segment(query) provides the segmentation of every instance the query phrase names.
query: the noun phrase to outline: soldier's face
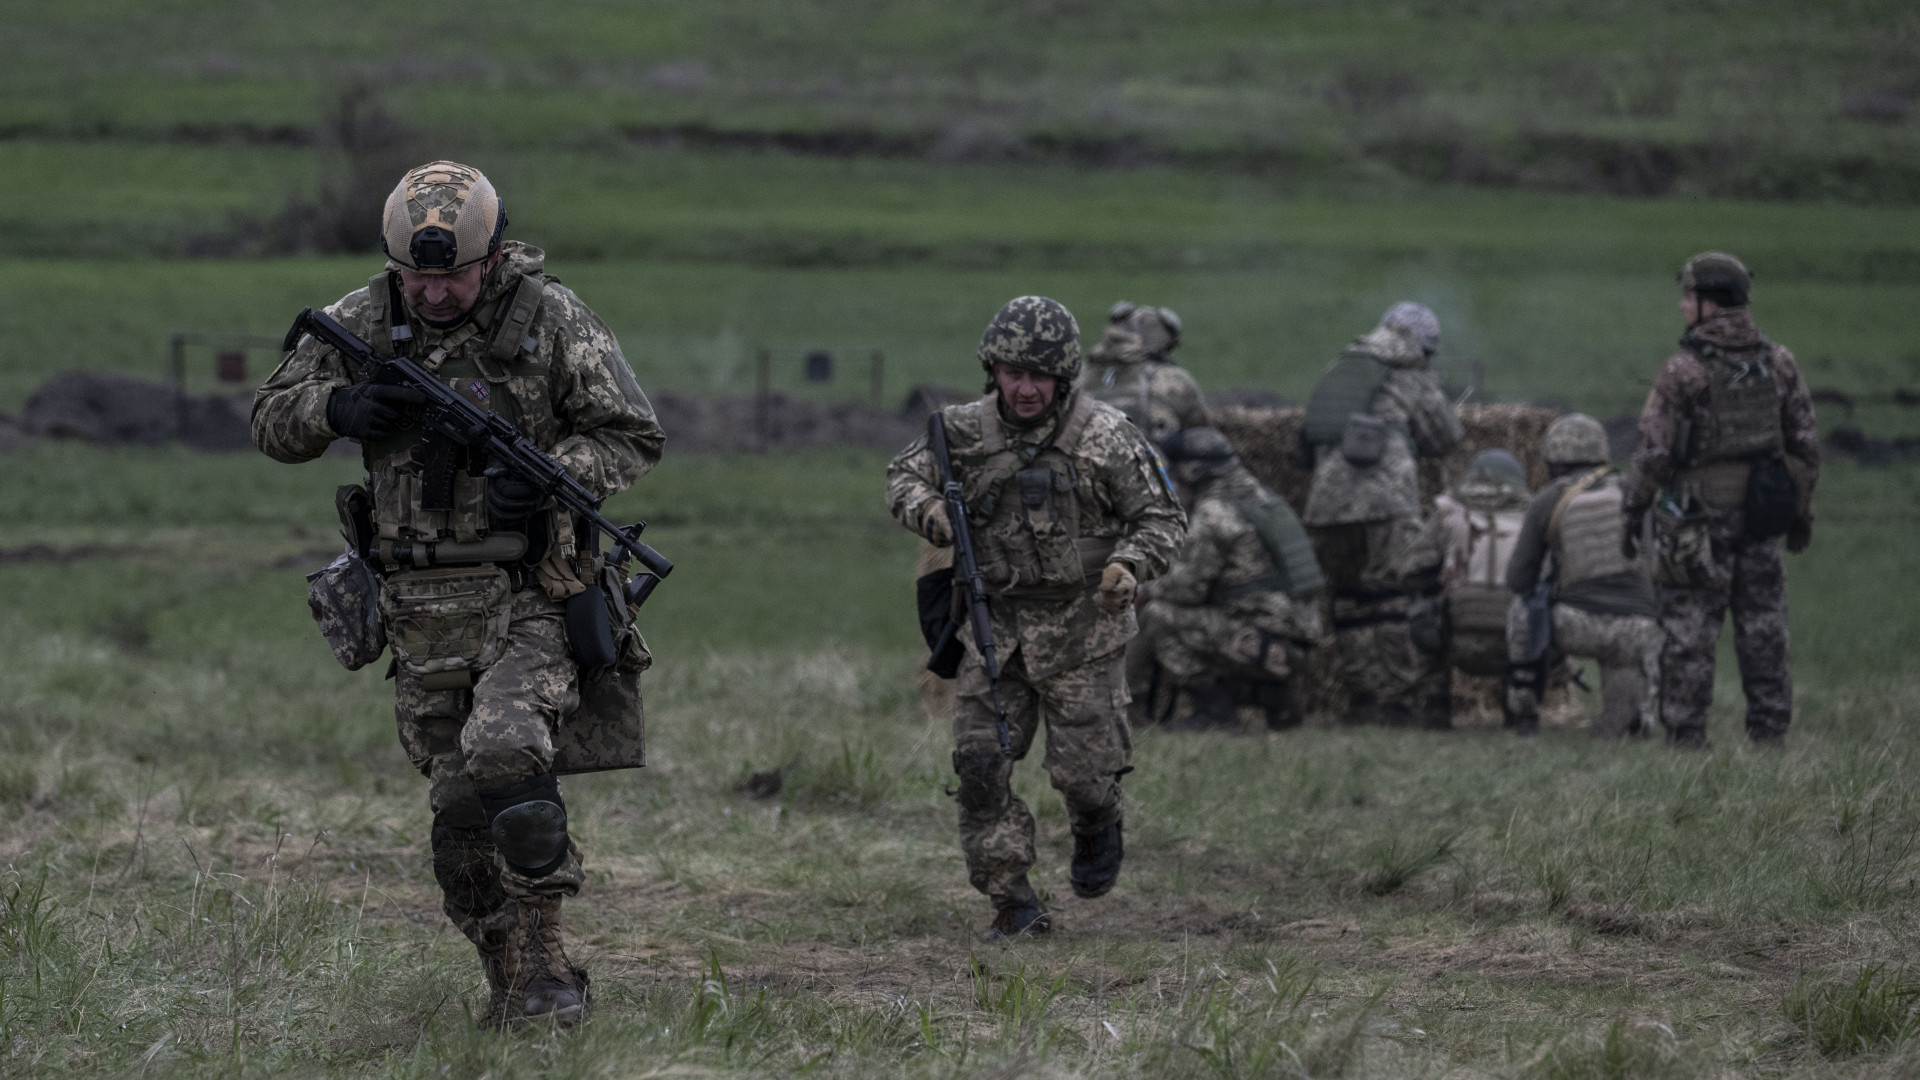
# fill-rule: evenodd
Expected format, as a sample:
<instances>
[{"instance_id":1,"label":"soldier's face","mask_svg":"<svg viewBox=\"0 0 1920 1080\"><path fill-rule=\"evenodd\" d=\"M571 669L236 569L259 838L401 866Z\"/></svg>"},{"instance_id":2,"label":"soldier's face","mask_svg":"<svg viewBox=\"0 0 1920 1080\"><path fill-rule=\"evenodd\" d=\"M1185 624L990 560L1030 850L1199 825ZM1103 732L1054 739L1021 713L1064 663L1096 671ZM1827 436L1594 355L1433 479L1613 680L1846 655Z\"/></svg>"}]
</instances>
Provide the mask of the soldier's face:
<instances>
[{"instance_id":1,"label":"soldier's face","mask_svg":"<svg viewBox=\"0 0 1920 1080\"><path fill-rule=\"evenodd\" d=\"M1023 420L1030 420L1041 414L1053 402L1057 384L1055 377L1001 364L994 364L993 374L1002 400L1017 417Z\"/></svg>"},{"instance_id":2,"label":"soldier's face","mask_svg":"<svg viewBox=\"0 0 1920 1080\"><path fill-rule=\"evenodd\" d=\"M401 268L402 289L409 304L424 321L435 325L451 325L461 320L474 306L485 278L499 258L497 252L487 259L451 273L432 274Z\"/></svg>"},{"instance_id":3,"label":"soldier's face","mask_svg":"<svg viewBox=\"0 0 1920 1080\"><path fill-rule=\"evenodd\" d=\"M1683 291L1680 308L1687 325L1691 327L1702 319L1716 314L1720 309L1714 301L1701 299L1692 291Z\"/></svg>"}]
</instances>

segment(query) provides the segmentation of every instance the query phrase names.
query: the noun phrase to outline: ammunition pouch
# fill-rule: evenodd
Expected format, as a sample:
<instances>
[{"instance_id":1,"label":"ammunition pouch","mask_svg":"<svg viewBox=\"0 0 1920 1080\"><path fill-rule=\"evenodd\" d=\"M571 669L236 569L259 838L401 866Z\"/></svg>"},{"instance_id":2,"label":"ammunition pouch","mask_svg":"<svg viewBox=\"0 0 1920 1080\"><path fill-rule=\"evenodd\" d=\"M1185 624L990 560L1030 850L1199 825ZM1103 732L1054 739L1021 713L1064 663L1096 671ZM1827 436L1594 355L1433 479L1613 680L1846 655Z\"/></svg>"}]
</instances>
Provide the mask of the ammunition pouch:
<instances>
[{"instance_id":1,"label":"ammunition pouch","mask_svg":"<svg viewBox=\"0 0 1920 1080\"><path fill-rule=\"evenodd\" d=\"M454 689L470 687L473 675L494 663L504 654L511 614L509 577L503 569L491 567L435 569L395 575L384 580L379 599L379 612L399 665L411 674L422 677L427 689Z\"/></svg>"},{"instance_id":2,"label":"ammunition pouch","mask_svg":"<svg viewBox=\"0 0 1920 1080\"><path fill-rule=\"evenodd\" d=\"M309 575L308 604L320 631L328 642L338 662L349 671L356 670L375 661L385 651L388 641L380 610L380 582L369 563L351 549L337 557L326 567Z\"/></svg>"},{"instance_id":3,"label":"ammunition pouch","mask_svg":"<svg viewBox=\"0 0 1920 1080\"><path fill-rule=\"evenodd\" d=\"M1349 415L1343 430L1339 446L1341 455L1352 465L1362 468L1374 466L1384 457L1392 428L1385 420L1367 413L1357 412Z\"/></svg>"}]
</instances>

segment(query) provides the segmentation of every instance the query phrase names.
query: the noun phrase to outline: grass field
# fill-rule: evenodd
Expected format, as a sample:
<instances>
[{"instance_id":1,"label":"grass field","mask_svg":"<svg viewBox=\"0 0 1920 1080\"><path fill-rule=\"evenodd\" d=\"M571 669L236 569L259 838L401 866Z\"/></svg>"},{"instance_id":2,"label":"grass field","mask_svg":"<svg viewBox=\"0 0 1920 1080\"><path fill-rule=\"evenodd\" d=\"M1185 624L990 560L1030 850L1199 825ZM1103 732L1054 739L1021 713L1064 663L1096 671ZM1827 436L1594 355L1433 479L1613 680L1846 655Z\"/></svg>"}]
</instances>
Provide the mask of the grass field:
<instances>
[{"instance_id":1,"label":"grass field","mask_svg":"<svg viewBox=\"0 0 1920 1080\"><path fill-rule=\"evenodd\" d=\"M15 1075L714 1075L1489 1076L1904 1075L1913 1069L1920 958L1912 948L1920 812L1906 779L1920 759L1912 716L1920 625L1907 601L1920 470L1832 469L1816 547L1791 565L1800 710L1786 752L1745 750L1734 705L1716 707L1714 753L1679 756L1655 744L1595 745L1568 728L1520 744L1486 728L1446 735L1326 728L1246 736L1138 733L1126 876L1110 899L1078 902L1064 885L1065 817L1032 763L1018 777L1041 822L1037 882L1059 910L1060 933L1009 949L973 943L986 909L967 888L952 834L944 726L918 715L906 583L914 547L879 509L880 454L831 450L784 458L672 457L616 509L653 518L649 536L681 566L648 607L650 768L567 783L592 882L569 914L596 983L597 1019L573 1035L498 1038L469 1031L479 980L468 946L440 919L425 854L425 790L393 743L387 684L337 669L306 618L300 575L330 551L329 488L354 474L351 458L289 468L254 457L58 448L12 455L0 505L3 767L0 771L0 1070ZM776 800L741 794L746 774L778 766L787 782Z\"/></svg>"}]
</instances>

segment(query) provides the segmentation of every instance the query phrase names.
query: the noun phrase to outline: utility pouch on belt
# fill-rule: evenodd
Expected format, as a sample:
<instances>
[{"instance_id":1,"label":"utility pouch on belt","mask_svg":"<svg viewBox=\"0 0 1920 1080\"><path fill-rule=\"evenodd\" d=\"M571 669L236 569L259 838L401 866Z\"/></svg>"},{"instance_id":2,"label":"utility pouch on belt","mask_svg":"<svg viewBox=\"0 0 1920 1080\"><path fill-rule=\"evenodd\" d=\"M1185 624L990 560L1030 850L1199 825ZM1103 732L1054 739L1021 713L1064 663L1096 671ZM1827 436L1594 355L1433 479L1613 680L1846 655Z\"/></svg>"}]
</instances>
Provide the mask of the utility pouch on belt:
<instances>
[{"instance_id":1,"label":"utility pouch on belt","mask_svg":"<svg viewBox=\"0 0 1920 1080\"><path fill-rule=\"evenodd\" d=\"M1661 500L1652 512L1654 578L1657 585L1673 588L1699 588L1711 583L1713 571L1710 541L1704 512L1685 512L1671 498Z\"/></svg>"},{"instance_id":2,"label":"utility pouch on belt","mask_svg":"<svg viewBox=\"0 0 1920 1080\"><path fill-rule=\"evenodd\" d=\"M387 639L379 607L380 584L370 565L350 549L337 557L326 567L307 576L309 583L308 603L320 631L331 647L338 662L348 670L357 670L379 658L386 648Z\"/></svg>"},{"instance_id":3,"label":"utility pouch on belt","mask_svg":"<svg viewBox=\"0 0 1920 1080\"><path fill-rule=\"evenodd\" d=\"M446 676L432 681L444 689L455 688L454 673L476 673L497 661L505 651L511 612L509 574L497 567L435 569L399 574L385 580L378 604L398 663L410 673L421 677Z\"/></svg>"},{"instance_id":4,"label":"utility pouch on belt","mask_svg":"<svg viewBox=\"0 0 1920 1080\"><path fill-rule=\"evenodd\" d=\"M1750 536L1758 540L1767 540L1785 534L1799 515L1800 499L1795 481L1783 459L1773 458L1753 464L1748 477L1744 501L1746 527Z\"/></svg>"},{"instance_id":5,"label":"utility pouch on belt","mask_svg":"<svg viewBox=\"0 0 1920 1080\"><path fill-rule=\"evenodd\" d=\"M590 671L611 665L618 657L608 594L597 582L565 601L565 621L570 650L580 668Z\"/></svg>"},{"instance_id":6,"label":"utility pouch on belt","mask_svg":"<svg viewBox=\"0 0 1920 1080\"><path fill-rule=\"evenodd\" d=\"M1349 463L1357 467L1369 467L1378 463L1385 454L1386 442L1390 428L1386 421L1367 413L1353 413L1347 419L1340 443L1340 452Z\"/></svg>"}]
</instances>

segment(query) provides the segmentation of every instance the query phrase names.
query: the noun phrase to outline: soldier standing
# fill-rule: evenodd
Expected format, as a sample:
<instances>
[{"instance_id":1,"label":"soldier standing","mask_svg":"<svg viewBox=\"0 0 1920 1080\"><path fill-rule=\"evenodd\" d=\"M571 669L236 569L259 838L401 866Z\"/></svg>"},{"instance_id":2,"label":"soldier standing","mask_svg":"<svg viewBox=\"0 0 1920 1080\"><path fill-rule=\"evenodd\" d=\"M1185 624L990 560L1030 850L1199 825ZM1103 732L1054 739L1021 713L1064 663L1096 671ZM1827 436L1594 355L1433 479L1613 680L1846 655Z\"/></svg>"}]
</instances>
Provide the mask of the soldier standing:
<instances>
[{"instance_id":1,"label":"soldier standing","mask_svg":"<svg viewBox=\"0 0 1920 1080\"><path fill-rule=\"evenodd\" d=\"M1188 695L1196 727L1233 722L1236 703L1260 705L1272 729L1298 723L1291 692L1291 678L1304 671L1311 650L1323 635L1318 597L1323 578L1306 531L1285 501L1262 486L1241 463L1227 437L1212 427L1195 427L1174 433L1161 446L1175 478L1193 493L1194 501L1186 542L1168 573L1142 587L1141 635L1129 657L1131 692L1151 702L1155 672ZM1133 663L1135 651L1143 651L1154 666Z\"/></svg>"},{"instance_id":2,"label":"soldier standing","mask_svg":"<svg viewBox=\"0 0 1920 1080\"><path fill-rule=\"evenodd\" d=\"M1507 634L1510 662L1506 700L1507 725L1522 734L1538 732L1538 708L1550 657L1537 635L1550 631L1552 651L1597 660L1601 668L1602 707L1591 728L1594 736L1611 737L1651 730L1654 721L1661 643L1656 595L1643 564L1623 554L1622 480L1609 464L1609 443L1601 423L1578 412L1557 418L1542 438L1542 453L1554 478L1530 503L1507 569L1507 585L1516 595L1509 611ZM1543 580L1549 583L1547 626L1529 626L1527 598Z\"/></svg>"},{"instance_id":3,"label":"soldier standing","mask_svg":"<svg viewBox=\"0 0 1920 1080\"><path fill-rule=\"evenodd\" d=\"M1661 710L1670 738L1676 746L1705 747L1719 629L1731 609L1735 650L1747 703L1746 729L1757 744L1783 740L1792 711L1782 534L1788 551L1803 551L1812 537L1810 505L1819 466L1818 434L1812 400L1792 353L1761 335L1748 311L1751 272L1733 255L1709 251L1689 259L1680 270L1681 309L1687 328L1679 351L1664 363L1639 419L1637 445L1625 489L1625 548L1634 553L1651 510L1660 566L1660 620L1666 639L1661 664Z\"/></svg>"},{"instance_id":4,"label":"soldier standing","mask_svg":"<svg viewBox=\"0 0 1920 1080\"><path fill-rule=\"evenodd\" d=\"M1440 342L1438 318L1423 305L1403 301L1389 308L1374 330L1354 341L1317 384L1305 412L1300 440L1302 455L1313 463L1313 477L1304 515L1330 590L1335 674L1347 692L1352 720L1450 727L1450 670L1444 660L1415 646L1407 620L1412 599L1437 590L1440 554L1423 530L1417 457L1445 455L1464 437L1458 415L1427 367Z\"/></svg>"},{"instance_id":5,"label":"soldier standing","mask_svg":"<svg viewBox=\"0 0 1920 1080\"><path fill-rule=\"evenodd\" d=\"M1130 744L1121 653L1137 629L1133 606L1136 584L1163 573L1186 523L1152 447L1124 415L1074 388L1081 366L1079 330L1067 308L1050 299L1029 295L1007 302L984 331L978 357L990 376L983 399L943 409L955 477L964 487L971 532L991 598L989 607L1002 667L999 685L1011 731L1011 757L1001 752L986 670L971 638L957 677L954 727L960 837L972 885L990 898L997 914L984 940L1044 932L1051 926L1026 875L1034 860L1034 818L1010 786L1012 767L1027 754L1043 720L1048 730L1044 766L1066 805L1074 840L1070 879L1077 896L1103 896L1117 879L1123 853L1120 777L1129 770ZM904 449L888 467L888 505L896 520L938 546L954 542L932 452L924 436Z\"/></svg>"},{"instance_id":6,"label":"soldier standing","mask_svg":"<svg viewBox=\"0 0 1920 1080\"><path fill-rule=\"evenodd\" d=\"M396 715L402 747L429 781L432 860L447 916L476 945L492 995L484 1024L531 1018L576 1023L589 1003L587 975L566 958L561 939L561 901L578 893L584 876L555 775L556 739L581 703L581 674L570 651L562 601L583 592L594 570L569 515L555 515L536 487L507 476L476 475L457 446L425 435L407 409L423 400L418 391L371 383L336 351L307 336L256 394L251 427L256 444L274 459L293 464L318 457L338 437L359 441L371 491L343 488L341 501L374 537L383 571L380 606L395 656ZM502 239L507 214L491 183L476 169L443 160L408 171L386 203L382 233L387 267L326 311L384 356L406 352L475 404L506 417L601 497L625 489L657 464L665 437L610 330L573 293L545 274L541 249ZM649 661L634 634L618 662L632 673L636 714L638 673ZM640 764L637 739L618 759L595 767Z\"/></svg>"},{"instance_id":7,"label":"soldier standing","mask_svg":"<svg viewBox=\"0 0 1920 1080\"><path fill-rule=\"evenodd\" d=\"M1123 411L1156 446L1175 431L1212 424L1203 395L1191 374L1170 358L1180 343L1183 322L1171 309L1120 301L1113 306L1101 341L1090 351L1082 388L1093 397Z\"/></svg>"}]
</instances>

